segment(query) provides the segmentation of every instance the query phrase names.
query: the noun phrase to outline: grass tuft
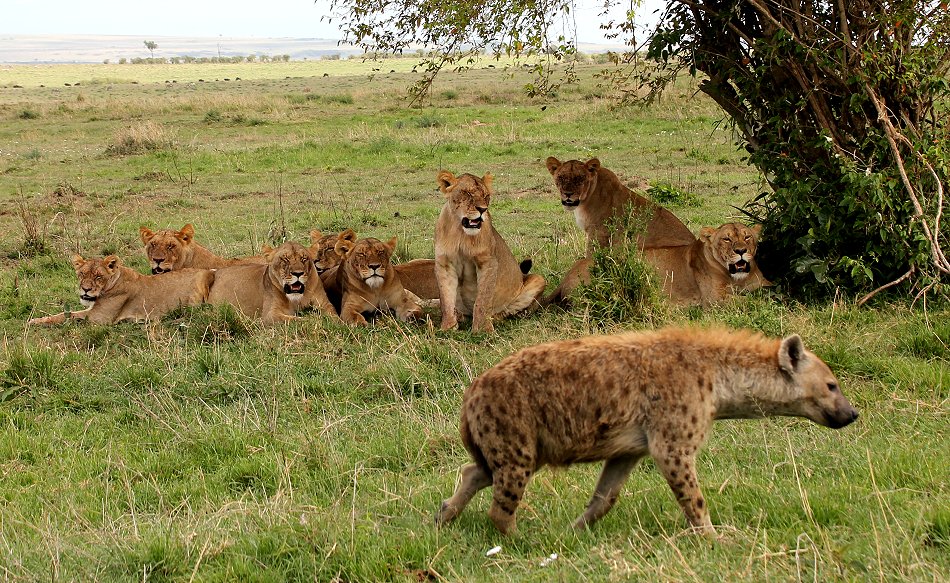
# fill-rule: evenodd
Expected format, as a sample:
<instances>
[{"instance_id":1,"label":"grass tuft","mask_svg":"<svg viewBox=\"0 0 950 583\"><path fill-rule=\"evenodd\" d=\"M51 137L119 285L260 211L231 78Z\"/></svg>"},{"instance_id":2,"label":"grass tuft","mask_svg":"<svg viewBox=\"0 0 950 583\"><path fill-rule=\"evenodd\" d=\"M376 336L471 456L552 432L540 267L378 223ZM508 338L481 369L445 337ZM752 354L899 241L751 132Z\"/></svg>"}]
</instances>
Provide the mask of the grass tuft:
<instances>
[{"instance_id":1,"label":"grass tuft","mask_svg":"<svg viewBox=\"0 0 950 583\"><path fill-rule=\"evenodd\" d=\"M161 124L150 120L133 123L119 130L114 134L113 141L106 149L106 154L117 156L139 154L171 148L174 142L170 134Z\"/></svg>"}]
</instances>

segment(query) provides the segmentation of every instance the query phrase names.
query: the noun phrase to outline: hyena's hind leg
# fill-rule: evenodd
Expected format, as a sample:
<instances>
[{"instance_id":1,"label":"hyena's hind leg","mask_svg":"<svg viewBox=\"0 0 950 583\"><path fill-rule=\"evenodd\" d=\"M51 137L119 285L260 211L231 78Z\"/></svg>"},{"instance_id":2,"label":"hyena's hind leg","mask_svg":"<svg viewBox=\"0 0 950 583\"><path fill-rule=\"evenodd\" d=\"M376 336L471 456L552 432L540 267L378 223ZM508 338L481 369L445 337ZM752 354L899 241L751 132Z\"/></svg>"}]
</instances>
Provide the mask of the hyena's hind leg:
<instances>
[{"instance_id":1,"label":"hyena's hind leg","mask_svg":"<svg viewBox=\"0 0 950 583\"><path fill-rule=\"evenodd\" d=\"M495 469L493 473L493 501L488 515L498 530L503 534L510 534L514 532L516 526L515 513L523 496L528 481L532 474L532 470L527 466L515 464L508 464Z\"/></svg>"},{"instance_id":2,"label":"hyena's hind leg","mask_svg":"<svg viewBox=\"0 0 950 583\"><path fill-rule=\"evenodd\" d=\"M478 491L492 485L492 476L475 462L463 468L461 482L452 497L443 501L441 506L435 517L435 524L441 525L453 520L465 507Z\"/></svg>"},{"instance_id":3,"label":"hyena's hind leg","mask_svg":"<svg viewBox=\"0 0 950 583\"><path fill-rule=\"evenodd\" d=\"M644 454L632 454L626 456L610 459L605 462L593 495L584 512L573 524L574 528L579 529L587 528L606 514L616 502L622 487L628 478L631 472Z\"/></svg>"}]
</instances>

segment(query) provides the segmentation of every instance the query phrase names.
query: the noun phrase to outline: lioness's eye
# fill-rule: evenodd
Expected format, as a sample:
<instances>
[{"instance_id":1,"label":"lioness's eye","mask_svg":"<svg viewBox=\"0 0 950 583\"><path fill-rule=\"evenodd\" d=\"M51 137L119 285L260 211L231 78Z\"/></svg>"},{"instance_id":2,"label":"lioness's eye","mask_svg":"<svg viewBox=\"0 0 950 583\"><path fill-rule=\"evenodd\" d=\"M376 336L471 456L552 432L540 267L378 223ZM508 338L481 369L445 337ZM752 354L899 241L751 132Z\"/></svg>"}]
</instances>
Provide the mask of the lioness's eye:
<instances>
[{"instance_id":1,"label":"lioness's eye","mask_svg":"<svg viewBox=\"0 0 950 583\"><path fill-rule=\"evenodd\" d=\"M722 240L725 242L730 243L732 241L731 238L725 237Z\"/></svg>"},{"instance_id":2,"label":"lioness's eye","mask_svg":"<svg viewBox=\"0 0 950 583\"><path fill-rule=\"evenodd\" d=\"M836 383L829 383L828 382L827 387L830 392L837 392L839 387Z\"/></svg>"}]
</instances>

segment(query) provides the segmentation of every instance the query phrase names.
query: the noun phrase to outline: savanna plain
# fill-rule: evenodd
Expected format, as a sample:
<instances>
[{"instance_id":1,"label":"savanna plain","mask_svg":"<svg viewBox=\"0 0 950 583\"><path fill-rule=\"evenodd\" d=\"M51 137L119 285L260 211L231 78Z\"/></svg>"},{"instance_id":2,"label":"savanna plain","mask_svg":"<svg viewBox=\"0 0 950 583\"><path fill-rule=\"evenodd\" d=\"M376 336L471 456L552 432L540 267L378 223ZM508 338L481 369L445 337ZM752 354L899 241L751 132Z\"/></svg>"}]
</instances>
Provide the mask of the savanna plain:
<instances>
[{"instance_id":1,"label":"savanna plain","mask_svg":"<svg viewBox=\"0 0 950 583\"><path fill-rule=\"evenodd\" d=\"M408 60L187 65L8 66L0 70L0 578L6 580L280 581L827 580L945 581L950 579L949 310L940 299L879 298L859 310L853 298L830 289L826 298L804 303L769 289L711 309L655 307L646 318L600 322L586 309L553 308L498 323L492 336L438 331L438 311L428 310L430 320L406 325L387 317L358 330L314 313L287 325L264 327L225 309L191 308L143 325L26 327L27 318L79 307L70 255L118 254L131 268L148 271L137 229L195 227L198 241L224 256L248 255L285 238L309 243L309 231L354 228L361 236L398 237L397 259L432 257L435 220L443 201L434 181L438 170L495 175L492 219L518 257L530 257L551 288L584 247L583 237L561 205L543 160L595 157L626 180L642 175L661 189L691 194L670 207L693 231L743 217L735 208L765 189L760 176L746 165L718 108L685 80L647 109L619 108L597 78L598 64L579 65L579 81L541 100L524 96L529 73L484 62L472 71L440 76L429 100L412 107L403 96L413 78ZM796 333L833 368L861 418L839 432L791 418L718 422L698 460L699 476L719 537L691 535L670 490L649 460L635 470L611 513L587 533L570 530L593 490L600 466L541 471L529 485L515 536L501 538L486 516L491 496L483 491L455 522L436 530L431 519L441 500L451 494L466 456L457 431L462 392L474 377L518 348L549 340L669 325L748 327L772 336Z\"/></svg>"}]
</instances>

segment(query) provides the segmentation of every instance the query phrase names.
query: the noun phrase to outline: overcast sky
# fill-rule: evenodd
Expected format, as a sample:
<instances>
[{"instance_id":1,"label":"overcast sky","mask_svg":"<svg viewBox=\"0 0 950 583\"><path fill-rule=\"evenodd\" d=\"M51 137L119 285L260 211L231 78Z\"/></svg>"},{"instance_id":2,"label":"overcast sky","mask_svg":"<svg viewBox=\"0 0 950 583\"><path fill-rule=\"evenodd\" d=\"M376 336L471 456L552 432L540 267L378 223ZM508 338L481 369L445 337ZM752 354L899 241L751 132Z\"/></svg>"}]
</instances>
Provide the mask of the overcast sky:
<instances>
[{"instance_id":1,"label":"overcast sky","mask_svg":"<svg viewBox=\"0 0 950 583\"><path fill-rule=\"evenodd\" d=\"M329 0L163 0L154 3L123 0L3 0L3 17L0 21L0 34L55 35L75 34L159 36L279 38L283 37L340 39L342 35L335 23L329 23L320 17L329 15ZM603 0L576 0L573 14L577 27L577 39L581 42L603 43L604 39L597 26L604 20L599 15ZM644 0L637 12L639 22L643 19L655 20L654 11L664 4L664 0ZM624 9L615 9L612 14L615 19L623 18Z\"/></svg>"}]
</instances>

